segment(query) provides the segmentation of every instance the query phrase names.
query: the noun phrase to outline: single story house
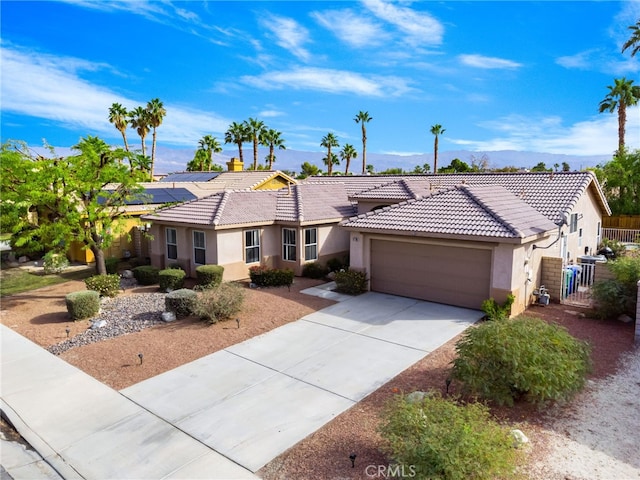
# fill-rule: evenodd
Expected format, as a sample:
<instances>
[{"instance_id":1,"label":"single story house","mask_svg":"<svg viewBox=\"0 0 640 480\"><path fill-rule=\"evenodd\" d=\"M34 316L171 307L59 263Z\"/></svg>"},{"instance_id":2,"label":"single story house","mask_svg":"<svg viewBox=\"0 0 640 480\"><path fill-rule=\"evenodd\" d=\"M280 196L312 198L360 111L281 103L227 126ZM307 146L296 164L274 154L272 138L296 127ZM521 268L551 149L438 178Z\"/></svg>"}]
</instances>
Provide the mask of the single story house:
<instances>
[{"instance_id":1,"label":"single story house","mask_svg":"<svg viewBox=\"0 0 640 480\"><path fill-rule=\"evenodd\" d=\"M594 173L588 172L549 173L499 173L375 176L312 177L299 184L272 192L228 191L162 210L141 218L152 223L151 232L154 237L150 255L153 265L164 266L174 262L180 263L191 275L199 263L215 263L225 266L225 280L247 278L249 266L261 264L292 268L299 275L305 263L349 254L351 268L367 271L372 290L478 309L482 300L492 297L501 302L511 293L516 297L512 313L519 313L530 303L532 290L540 284L542 257L557 257L566 263L577 262L581 256L595 252L600 241L602 217L611 213Z\"/></svg>"}]
</instances>

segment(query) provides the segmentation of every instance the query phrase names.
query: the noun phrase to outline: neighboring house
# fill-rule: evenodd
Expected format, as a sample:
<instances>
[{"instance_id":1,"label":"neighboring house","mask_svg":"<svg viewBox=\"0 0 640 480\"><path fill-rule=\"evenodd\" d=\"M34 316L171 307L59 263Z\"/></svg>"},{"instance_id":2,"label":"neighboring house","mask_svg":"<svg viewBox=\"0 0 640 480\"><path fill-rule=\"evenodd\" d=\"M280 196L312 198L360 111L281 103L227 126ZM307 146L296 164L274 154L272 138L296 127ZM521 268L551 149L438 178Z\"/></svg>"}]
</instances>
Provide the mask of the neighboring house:
<instances>
[{"instance_id":1,"label":"neighboring house","mask_svg":"<svg viewBox=\"0 0 640 480\"><path fill-rule=\"evenodd\" d=\"M125 222L124 233L116 238L111 246L105 250L105 258L113 257L122 258L129 256L149 257L148 243L143 234L150 227L139 220L141 215L150 213L168 204L185 202L230 189L245 190L275 190L297 182L296 180L280 171L251 171L243 170L243 163L233 157L227 164L228 172L183 172L168 174L159 181L140 183L144 190L140 195L131 199L124 208L130 216ZM94 259L93 253L77 242L70 247L69 255L71 260L84 263L92 263ZM107 191L115 186L106 186Z\"/></svg>"},{"instance_id":2,"label":"neighboring house","mask_svg":"<svg viewBox=\"0 0 640 480\"><path fill-rule=\"evenodd\" d=\"M565 263L578 262L581 256L596 252L600 240L602 216L611 213L595 176L590 172L555 173L459 174L380 176L313 177L298 185L275 192L226 192L143 216L143 220L153 222L152 234L155 238L150 256L154 265L163 266L176 261L193 275L193 268L201 262L224 265L226 280L247 278L249 266L260 264L292 268L300 275L304 263L350 254L350 266L367 272L373 290L478 309L482 300L492 297L502 303L510 293L516 297L512 313L523 311L530 301L532 291L540 284L542 256L562 258Z\"/></svg>"},{"instance_id":3,"label":"neighboring house","mask_svg":"<svg viewBox=\"0 0 640 480\"><path fill-rule=\"evenodd\" d=\"M152 265L165 267L173 263L180 264L189 275L194 276L196 266L206 264L216 264L224 266L224 280L247 279L250 266L263 265L279 268L290 268L300 276L304 264L313 261L326 262L329 258L348 256L349 232L337 227L341 221L356 214L356 207L349 201L344 185L336 184L293 185L277 191L225 191L194 201L160 210L153 214L143 215L141 220L152 222L150 233L153 237L150 254Z\"/></svg>"}]
</instances>

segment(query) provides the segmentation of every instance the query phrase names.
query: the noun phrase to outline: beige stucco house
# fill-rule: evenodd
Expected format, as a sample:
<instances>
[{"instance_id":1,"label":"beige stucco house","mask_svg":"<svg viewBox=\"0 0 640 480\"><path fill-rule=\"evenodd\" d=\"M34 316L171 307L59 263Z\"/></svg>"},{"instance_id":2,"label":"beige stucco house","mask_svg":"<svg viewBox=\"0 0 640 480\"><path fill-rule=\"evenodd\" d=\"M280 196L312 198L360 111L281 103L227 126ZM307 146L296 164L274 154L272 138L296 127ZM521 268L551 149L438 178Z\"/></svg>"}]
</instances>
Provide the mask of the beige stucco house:
<instances>
[{"instance_id":1,"label":"beige stucco house","mask_svg":"<svg viewBox=\"0 0 640 480\"><path fill-rule=\"evenodd\" d=\"M351 268L367 271L372 290L478 309L484 299L492 297L501 302L510 293L517 297L511 313L522 312L532 299L532 292L540 283L542 257L559 257L566 263L579 262L581 256L596 252L599 243L603 215L610 215L610 210L595 176L589 172L554 173L457 174L384 176L313 177L300 184L271 192L227 191L143 216L143 220L152 222L151 232L154 237L150 256L154 265L163 266L173 262L180 263L191 275L199 263L215 263L224 266L226 280L247 278L249 266L261 264L292 269L300 275L304 263L349 255Z\"/></svg>"}]
</instances>

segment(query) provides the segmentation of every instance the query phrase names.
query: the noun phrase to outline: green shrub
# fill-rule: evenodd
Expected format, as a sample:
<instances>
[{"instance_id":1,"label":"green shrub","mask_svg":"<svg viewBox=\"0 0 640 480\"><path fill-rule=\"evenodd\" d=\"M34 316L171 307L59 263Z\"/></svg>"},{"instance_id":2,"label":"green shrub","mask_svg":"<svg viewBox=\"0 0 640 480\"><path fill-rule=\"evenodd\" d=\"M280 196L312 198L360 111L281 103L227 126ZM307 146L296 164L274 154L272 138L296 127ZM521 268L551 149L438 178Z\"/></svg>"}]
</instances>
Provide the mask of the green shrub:
<instances>
[{"instance_id":1,"label":"green shrub","mask_svg":"<svg viewBox=\"0 0 640 480\"><path fill-rule=\"evenodd\" d=\"M348 259L342 260L338 258L332 258L327 261L327 268L328 268L330 272L335 272L348 269L349 265Z\"/></svg>"},{"instance_id":2,"label":"green shrub","mask_svg":"<svg viewBox=\"0 0 640 480\"><path fill-rule=\"evenodd\" d=\"M285 286L290 287L294 279L294 272L290 269L276 269L263 266L254 266L249 269L251 282L258 286L265 287Z\"/></svg>"},{"instance_id":3,"label":"green shrub","mask_svg":"<svg viewBox=\"0 0 640 480\"><path fill-rule=\"evenodd\" d=\"M150 265L150 261L149 257L135 257L129 259L128 262L130 266L130 268L134 268L139 266Z\"/></svg>"},{"instance_id":4,"label":"green shrub","mask_svg":"<svg viewBox=\"0 0 640 480\"><path fill-rule=\"evenodd\" d=\"M43 266L45 274L55 274L63 272L67 268L69 267L69 261L64 253L58 253L51 251L44 255L43 260Z\"/></svg>"},{"instance_id":5,"label":"green shrub","mask_svg":"<svg viewBox=\"0 0 640 480\"><path fill-rule=\"evenodd\" d=\"M134 277L140 285L153 285L159 283L159 268L149 265L144 265L133 268Z\"/></svg>"},{"instance_id":6,"label":"green shrub","mask_svg":"<svg viewBox=\"0 0 640 480\"><path fill-rule=\"evenodd\" d=\"M194 314L212 324L222 320L228 319L235 315L241 310L245 294L243 288L234 283L226 282L215 287L199 292Z\"/></svg>"},{"instance_id":7,"label":"green shrub","mask_svg":"<svg viewBox=\"0 0 640 480\"><path fill-rule=\"evenodd\" d=\"M598 280L594 283L591 290L591 294L595 302L595 313L600 318L615 318L624 313L634 317L637 303L637 283L640 278L640 256L623 256L606 264L614 275L615 279Z\"/></svg>"},{"instance_id":8,"label":"green shrub","mask_svg":"<svg viewBox=\"0 0 640 480\"><path fill-rule=\"evenodd\" d=\"M404 466L405 474L415 478L457 480L488 480L498 478L514 478L515 470L522 459L522 452L513 447L514 441L509 429L498 424L491 417L487 407L479 403L461 405L435 394L415 403L402 396L397 396L386 406L380 430L391 458L400 466Z\"/></svg>"},{"instance_id":9,"label":"green shrub","mask_svg":"<svg viewBox=\"0 0 640 480\"><path fill-rule=\"evenodd\" d=\"M318 262L312 262L310 263L306 263L303 267L302 272L302 276L314 279L319 279L325 277L329 273L329 269Z\"/></svg>"},{"instance_id":10,"label":"green shrub","mask_svg":"<svg viewBox=\"0 0 640 480\"><path fill-rule=\"evenodd\" d=\"M97 291L92 290L73 292L66 295L65 300L68 313L73 320L81 320L95 316L99 312L100 304L100 297Z\"/></svg>"},{"instance_id":11,"label":"green shrub","mask_svg":"<svg viewBox=\"0 0 640 480\"><path fill-rule=\"evenodd\" d=\"M342 270L335 273L336 291L342 293L353 295L358 295L367 291L368 287L368 280L365 272L363 272L352 270Z\"/></svg>"},{"instance_id":12,"label":"green shrub","mask_svg":"<svg viewBox=\"0 0 640 480\"><path fill-rule=\"evenodd\" d=\"M105 266L107 274L117 274L119 263L120 262L118 258L114 257L110 257L106 259L105 260Z\"/></svg>"},{"instance_id":13,"label":"green shrub","mask_svg":"<svg viewBox=\"0 0 640 480\"><path fill-rule=\"evenodd\" d=\"M182 288L184 284L184 280L186 275L185 271L180 269L173 269L169 268L158 272L158 278L159 286L162 291L168 292Z\"/></svg>"},{"instance_id":14,"label":"green shrub","mask_svg":"<svg viewBox=\"0 0 640 480\"><path fill-rule=\"evenodd\" d=\"M552 400L566 400L583 387L590 367L589 345L573 337L563 328L536 318L520 317L510 320L501 320L483 323L479 326L470 328L456 345L457 356L453 362L452 377L462 382L464 391L501 404L513 405L515 400L521 399L541 405Z\"/></svg>"},{"instance_id":15,"label":"green shrub","mask_svg":"<svg viewBox=\"0 0 640 480\"><path fill-rule=\"evenodd\" d=\"M168 293L165 297L165 311L174 312L177 318L188 316L194 313L197 303L197 294L195 291L188 289L179 289Z\"/></svg>"},{"instance_id":16,"label":"green shrub","mask_svg":"<svg viewBox=\"0 0 640 480\"><path fill-rule=\"evenodd\" d=\"M118 294L121 288L119 275L115 274L110 274L108 275L96 275L85 279L85 284L88 290L90 290L98 292L100 296L114 297Z\"/></svg>"},{"instance_id":17,"label":"green shrub","mask_svg":"<svg viewBox=\"0 0 640 480\"><path fill-rule=\"evenodd\" d=\"M196 268L196 273L197 285L201 288L214 288L220 285L222 282L224 270L224 267L217 265L201 265Z\"/></svg>"},{"instance_id":18,"label":"green shrub","mask_svg":"<svg viewBox=\"0 0 640 480\"><path fill-rule=\"evenodd\" d=\"M616 240L609 239L607 238L603 238L599 246L598 245L598 250L602 249L606 247L610 248L614 253L617 259L618 258L624 255L626 248L624 244Z\"/></svg>"},{"instance_id":19,"label":"green shrub","mask_svg":"<svg viewBox=\"0 0 640 480\"><path fill-rule=\"evenodd\" d=\"M509 294L505 303L501 306L492 298L483 301L481 305L481 309L486 315L489 320L504 320L509 318L511 313L511 307L515 299L515 295Z\"/></svg>"},{"instance_id":20,"label":"green shrub","mask_svg":"<svg viewBox=\"0 0 640 480\"><path fill-rule=\"evenodd\" d=\"M184 270L181 264L177 262L170 262L166 267L166 269L173 269L180 270Z\"/></svg>"}]
</instances>

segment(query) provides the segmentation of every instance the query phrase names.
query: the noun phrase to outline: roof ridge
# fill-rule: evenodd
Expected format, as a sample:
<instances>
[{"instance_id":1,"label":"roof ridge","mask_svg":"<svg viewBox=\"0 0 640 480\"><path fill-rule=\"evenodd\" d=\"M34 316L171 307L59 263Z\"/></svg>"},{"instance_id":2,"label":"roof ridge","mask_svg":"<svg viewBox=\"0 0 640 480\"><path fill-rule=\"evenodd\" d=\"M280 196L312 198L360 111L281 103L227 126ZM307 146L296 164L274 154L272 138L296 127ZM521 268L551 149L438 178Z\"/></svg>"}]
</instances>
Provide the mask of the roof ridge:
<instances>
[{"instance_id":1,"label":"roof ridge","mask_svg":"<svg viewBox=\"0 0 640 480\"><path fill-rule=\"evenodd\" d=\"M519 199L514 194L505 188L499 185L478 185L474 186L462 184L455 187L464 191L472 199L493 217L509 230L513 234L521 238L525 236L523 232L514 226L485 202L472 192L474 188L480 188L480 189L488 187L493 188L496 186L514 195L514 199Z\"/></svg>"},{"instance_id":2,"label":"roof ridge","mask_svg":"<svg viewBox=\"0 0 640 480\"><path fill-rule=\"evenodd\" d=\"M233 192L234 191L230 191L226 190L222 192L221 197L222 197L215 214L213 220L212 225L219 225L220 221L221 221L222 213L226 205L226 204Z\"/></svg>"},{"instance_id":3,"label":"roof ridge","mask_svg":"<svg viewBox=\"0 0 640 480\"><path fill-rule=\"evenodd\" d=\"M297 189L298 185L293 185L291 186L294 191L295 198L296 214L298 221L302 222L304 219L303 205L302 193L302 189L298 188Z\"/></svg>"}]
</instances>

